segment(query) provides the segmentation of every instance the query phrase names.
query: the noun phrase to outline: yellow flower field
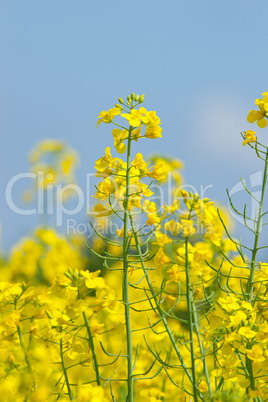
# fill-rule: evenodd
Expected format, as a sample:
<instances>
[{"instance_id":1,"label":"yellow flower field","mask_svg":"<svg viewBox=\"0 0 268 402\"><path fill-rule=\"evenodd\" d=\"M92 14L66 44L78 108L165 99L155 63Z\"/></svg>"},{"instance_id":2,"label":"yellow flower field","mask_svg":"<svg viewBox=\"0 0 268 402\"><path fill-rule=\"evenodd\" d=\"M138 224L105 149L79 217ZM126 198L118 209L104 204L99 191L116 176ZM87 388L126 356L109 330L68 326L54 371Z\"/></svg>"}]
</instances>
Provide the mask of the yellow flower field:
<instances>
[{"instance_id":1,"label":"yellow flower field","mask_svg":"<svg viewBox=\"0 0 268 402\"><path fill-rule=\"evenodd\" d=\"M263 402L268 400L268 264L258 260L259 242L267 212L263 209L267 178L268 148L259 141L255 131L243 132L241 145L250 147L253 155L262 160L264 168L261 196L258 200L258 210L254 219L247 215L247 210L235 211L244 218L245 228L253 233L252 247L247 247L230 235L231 219L227 212L208 199L187 191L183 186L182 161L161 155L154 155L147 160L140 152L133 154L132 144L166 137L158 113L144 108L145 97L132 93L125 102L121 97L111 109L100 112L97 121L98 131L107 123L113 126L111 136L114 143L114 150L107 146L95 163L96 175L99 181L94 194L95 202L92 221L93 235L90 239L64 235L47 223L41 224L26 238L22 238L0 262L1 312L0 329L1 343L0 388L2 401L118 401L238 402L246 401ZM33 188L25 193L25 201L34 199L38 191L48 192L61 183L74 184L74 171L78 161L78 154L63 142L51 139L41 142L30 154L31 172L37 174L38 179ZM256 110L250 110L247 121L263 128L267 125L268 111L268 92L264 92L262 99L256 99ZM155 193L164 191L168 179L172 184L172 203L162 203ZM60 200L72 196L72 186L69 191L60 195Z\"/></svg>"}]
</instances>

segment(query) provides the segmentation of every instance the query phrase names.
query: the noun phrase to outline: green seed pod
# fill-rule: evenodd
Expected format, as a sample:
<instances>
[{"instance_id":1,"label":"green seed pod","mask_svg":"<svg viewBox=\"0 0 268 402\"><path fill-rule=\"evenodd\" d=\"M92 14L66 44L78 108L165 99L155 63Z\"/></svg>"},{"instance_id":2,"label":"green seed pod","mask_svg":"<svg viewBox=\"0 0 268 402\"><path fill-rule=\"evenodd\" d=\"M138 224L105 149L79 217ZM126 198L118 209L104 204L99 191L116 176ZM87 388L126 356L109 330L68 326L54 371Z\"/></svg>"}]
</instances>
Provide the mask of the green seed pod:
<instances>
[{"instance_id":1,"label":"green seed pod","mask_svg":"<svg viewBox=\"0 0 268 402\"><path fill-rule=\"evenodd\" d=\"M48 318L51 319L53 318L49 311L47 310L45 310L45 312Z\"/></svg>"},{"instance_id":2,"label":"green seed pod","mask_svg":"<svg viewBox=\"0 0 268 402\"><path fill-rule=\"evenodd\" d=\"M118 100L120 104L123 104L124 102L122 98L120 97L119 96Z\"/></svg>"}]
</instances>

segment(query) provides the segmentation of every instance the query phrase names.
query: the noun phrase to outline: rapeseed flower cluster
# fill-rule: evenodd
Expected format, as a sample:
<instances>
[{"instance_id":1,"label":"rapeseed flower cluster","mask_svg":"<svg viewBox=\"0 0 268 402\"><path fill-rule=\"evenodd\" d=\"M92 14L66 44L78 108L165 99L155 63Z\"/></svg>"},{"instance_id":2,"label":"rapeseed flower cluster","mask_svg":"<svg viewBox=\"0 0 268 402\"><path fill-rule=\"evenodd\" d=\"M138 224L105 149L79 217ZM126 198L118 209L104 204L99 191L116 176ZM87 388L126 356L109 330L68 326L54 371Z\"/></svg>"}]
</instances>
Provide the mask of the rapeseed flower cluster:
<instances>
[{"instance_id":1,"label":"rapeseed flower cluster","mask_svg":"<svg viewBox=\"0 0 268 402\"><path fill-rule=\"evenodd\" d=\"M52 139L47 139L38 143L34 149L30 152L28 157L30 165L30 173L33 180L32 188L25 191L24 196L24 200L27 202L32 202L39 190L45 192L58 185L64 185L73 184L75 180L75 176L74 174L79 162L79 158L77 152L63 141ZM66 189L62 195L66 199L73 195L72 189Z\"/></svg>"}]
</instances>

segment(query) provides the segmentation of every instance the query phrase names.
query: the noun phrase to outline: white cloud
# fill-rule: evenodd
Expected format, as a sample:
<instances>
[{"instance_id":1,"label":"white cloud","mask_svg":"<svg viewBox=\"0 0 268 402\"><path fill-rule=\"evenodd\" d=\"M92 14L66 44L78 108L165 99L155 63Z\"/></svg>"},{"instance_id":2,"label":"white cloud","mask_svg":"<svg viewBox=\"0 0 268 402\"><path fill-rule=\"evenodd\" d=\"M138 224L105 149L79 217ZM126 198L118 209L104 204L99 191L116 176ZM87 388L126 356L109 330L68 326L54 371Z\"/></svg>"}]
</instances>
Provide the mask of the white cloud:
<instances>
[{"instance_id":1,"label":"white cloud","mask_svg":"<svg viewBox=\"0 0 268 402\"><path fill-rule=\"evenodd\" d=\"M249 151L242 146L242 139L240 132L244 131L250 128L253 129L252 125L249 124L246 119L248 111L243 101L232 93L218 93L206 93L203 97L196 100L192 132L195 134L195 143L203 154L216 159L220 162L224 160L225 162L231 159L236 161L247 163L245 156Z\"/></svg>"}]
</instances>

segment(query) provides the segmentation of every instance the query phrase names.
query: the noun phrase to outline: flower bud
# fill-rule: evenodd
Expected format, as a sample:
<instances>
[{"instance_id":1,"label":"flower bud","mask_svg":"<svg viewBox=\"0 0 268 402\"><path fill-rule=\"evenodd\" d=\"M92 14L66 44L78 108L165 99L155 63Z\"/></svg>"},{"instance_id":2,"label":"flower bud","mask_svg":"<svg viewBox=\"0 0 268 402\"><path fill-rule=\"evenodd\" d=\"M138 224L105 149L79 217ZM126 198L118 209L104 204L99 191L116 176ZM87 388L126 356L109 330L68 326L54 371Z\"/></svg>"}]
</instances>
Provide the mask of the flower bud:
<instances>
[{"instance_id":1,"label":"flower bud","mask_svg":"<svg viewBox=\"0 0 268 402\"><path fill-rule=\"evenodd\" d=\"M129 95L127 97L127 101L130 102L131 102L131 99Z\"/></svg>"},{"instance_id":2,"label":"flower bud","mask_svg":"<svg viewBox=\"0 0 268 402\"><path fill-rule=\"evenodd\" d=\"M27 285L24 281L21 285L21 288L24 293L27 289L28 289L29 285Z\"/></svg>"},{"instance_id":3,"label":"flower bud","mask_svg":"<svg viewBox=\"0 0 268 402\"><path fill-rule=\"evenodd\" d=\"M139 99L139 103L143 103L145 96L144 94L140 96Z\"/></svg>"},{"instance_id":4,"label":"flower bud","mask_svg":"<svg viewBox=\"0 0 268 402\"><path fill-rule=\"evenodd\" d=\"M131 96L131 100L134 100L135 98L135 93L132 93Z\"/></svg>"},{"instance_id":5,"label":"flower bud","mask_svg":"<svg viewBox=\"0 0 268 402\"><path fill-rule=\"evenodd\" d=\"M139 101L139 95L136 95L134 100L137 102Z\"/></svg>"},{"instance_id":6,"label":"flower bud","mask_svg":"<svg viewBox=\"0 0 268 402\"><path fill-rule=\"evenodd\" d=\"M122 106L118 104L115 104L115 108L116 107L122 110Z\"/></svg>"},{"instance_id":7,"label":"flower bud","mask_svg":"<svg viewBox=\"0 0 268 402\"><path fill-rule=\"evenodd\" d=\"M118 100L120 104L123 104L124 102L122 98L120 97L119 96Z\"/></svg>"},{"instance_id":8,"label":"flower bud","mask_svg":"<svg viewBox=\"0 0 268 402\"><path fill-rule=\"evenodd\" d=\"M193 199L195 203L196 202L200 199L200 197L197 193L193 195Z\"/></svg>"},{"instance_id":9,"label":"flower bud","mask_svg":"<svg viewBox=\"0 0 268 402\"><path fill-rule=\"evenodd\" d=\"M12 363L15 361L15 358L13 354L11 354L10 356L9 354L8 360L11 364Z\"/></svg>"}]
</instances>

